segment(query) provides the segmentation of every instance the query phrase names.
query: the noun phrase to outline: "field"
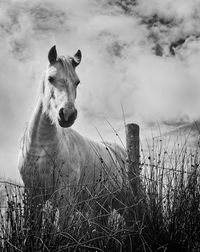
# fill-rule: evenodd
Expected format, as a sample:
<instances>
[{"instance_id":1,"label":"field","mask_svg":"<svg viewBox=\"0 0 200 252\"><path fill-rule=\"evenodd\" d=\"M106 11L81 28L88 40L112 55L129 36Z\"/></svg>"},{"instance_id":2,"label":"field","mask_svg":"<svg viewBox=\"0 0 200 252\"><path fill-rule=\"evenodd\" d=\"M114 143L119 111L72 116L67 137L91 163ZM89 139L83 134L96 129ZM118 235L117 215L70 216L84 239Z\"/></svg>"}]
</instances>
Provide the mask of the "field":
<instances>
[{"instance_id":1,"label":"field","mask_svg":"<svg viewBox=\"0 0 200 252\"><path fill-rule=\"evenodd\" d=\"M1 203L0 228L0 251L7 251L150 251L188 251L192 252L200 251L200 171L199 167L200 161L200 148L190 149L184 144L175 143L173 148L169 147L162 138L156 138L147 144L147 151L140 147L140 176L137 180L136 190L133 181L126 181L123 187L111 192L105 185L104 181L99 181L100 189L98 193L86 187L69 187L70 192L74 196L66 201L61 212L49 201L40 206L35 205L33 197L23 187L7 182L1 182L5 192L4 199Z\"/></svg>"}]
</instances>

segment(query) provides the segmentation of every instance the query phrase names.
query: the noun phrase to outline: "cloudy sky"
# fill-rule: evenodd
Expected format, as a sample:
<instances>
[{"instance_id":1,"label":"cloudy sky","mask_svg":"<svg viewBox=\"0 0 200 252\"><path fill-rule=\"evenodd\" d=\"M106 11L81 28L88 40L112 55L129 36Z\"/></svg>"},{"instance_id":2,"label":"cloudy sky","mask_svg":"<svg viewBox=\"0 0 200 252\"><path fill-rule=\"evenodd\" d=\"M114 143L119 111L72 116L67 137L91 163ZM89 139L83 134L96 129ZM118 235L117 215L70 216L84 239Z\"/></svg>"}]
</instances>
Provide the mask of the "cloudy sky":
<instances>
[{"instance_id":1,"label":"cloudy sky","mask_svg":"<svg viewBox=\"0 0 200 252\"><path fill-rule=\"evenodd\" d=\"M47 54L51 46L56 44L59 55L72 55L81 48L83 59L77 70L81 83L78 88L77 107L79 112L79 116L74 126L82 134L95 139L99 139L96 126L106 139L113 140L115 137L106 120L107 119L124 138L122 106L125 114L126 121L138 123L143 127L147 128L155 124L177 126L199 120L200 92L200 0L140 0L136 1L132 0L39 0L32 1L23 0L0 0L0 142L0 176L18 179L19 175L17 169L17 158L21 138L37 99L39 82L47 63Z\"/></svg>"}]
</instances>

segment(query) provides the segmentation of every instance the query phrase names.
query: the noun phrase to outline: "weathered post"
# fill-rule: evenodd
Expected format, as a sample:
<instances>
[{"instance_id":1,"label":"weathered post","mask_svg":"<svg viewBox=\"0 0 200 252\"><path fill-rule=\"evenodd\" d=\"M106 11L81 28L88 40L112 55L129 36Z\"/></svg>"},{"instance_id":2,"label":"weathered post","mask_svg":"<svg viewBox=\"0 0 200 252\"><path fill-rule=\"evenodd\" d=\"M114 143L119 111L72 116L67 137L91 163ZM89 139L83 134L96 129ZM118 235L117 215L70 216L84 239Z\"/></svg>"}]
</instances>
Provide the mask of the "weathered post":
<instances>
[{"instance_id":1,"label":"weathered post","mask_svg":"<svg viewBox=\"0 0 200 252\"><path fill-rule=\"evenodd\" d=\"M128 176L131 188L132 188L134 195L138 198L140 182L139 174L140 176L139 165L139 159L140 155L139 146L139 126L136 124L127 124L126 127L126 138L127 156Z\"/></svg>"}]
</instances>

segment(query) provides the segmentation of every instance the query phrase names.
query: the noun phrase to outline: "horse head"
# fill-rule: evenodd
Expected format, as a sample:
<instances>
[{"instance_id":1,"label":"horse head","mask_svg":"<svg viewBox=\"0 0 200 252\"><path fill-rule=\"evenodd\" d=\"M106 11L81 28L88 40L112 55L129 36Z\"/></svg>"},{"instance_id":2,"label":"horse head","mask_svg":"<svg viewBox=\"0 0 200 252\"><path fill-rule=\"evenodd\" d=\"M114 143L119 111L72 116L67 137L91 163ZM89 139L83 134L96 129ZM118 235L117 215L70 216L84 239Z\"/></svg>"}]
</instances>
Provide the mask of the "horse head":
<instances>
[{"instance_id":1,"label":"horse head","mask_svg":"<svg viewBox=\"0 0 200 252\"><path fill-rule=\"evenodd\" d=\"M75 106L75 102L77 90L77 87L80 81L75 71L76 66L78 66L81 60L81 52L79 49L76 54L72 57L57 56L56 46L53 46L49 51L48 55L48 59L49 63L46 70L43 83L43 107L44 111L55 124L65 128L72 126L75 121L77 117L77 110Z\"/></svg>"}]
</instances>

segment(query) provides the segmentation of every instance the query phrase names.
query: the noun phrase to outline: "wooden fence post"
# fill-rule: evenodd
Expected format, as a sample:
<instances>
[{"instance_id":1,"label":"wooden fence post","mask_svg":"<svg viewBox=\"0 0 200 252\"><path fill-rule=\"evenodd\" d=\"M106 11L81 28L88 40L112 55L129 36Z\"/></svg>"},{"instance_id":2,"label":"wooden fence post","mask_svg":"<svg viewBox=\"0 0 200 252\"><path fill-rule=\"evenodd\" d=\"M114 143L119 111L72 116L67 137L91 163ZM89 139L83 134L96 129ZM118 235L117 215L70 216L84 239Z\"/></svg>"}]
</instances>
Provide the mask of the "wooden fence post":
<instances>
[{"instance_id":1,"label":"wooden fence post","mask_svg":"<svg viewBox=\"0 0 200 252\"><path fill-rule=\"evenodd\" d=\"M139 139L139 126L136 124L127 124L126 127L126 144L127 152L128 158L127 156L128 168L128 176L130 184L136 198L138 197L139 192L140 180L139 175L140 177L139 165L140 149L139 151L140 146Z\"/></svg>"}]
</instances>

